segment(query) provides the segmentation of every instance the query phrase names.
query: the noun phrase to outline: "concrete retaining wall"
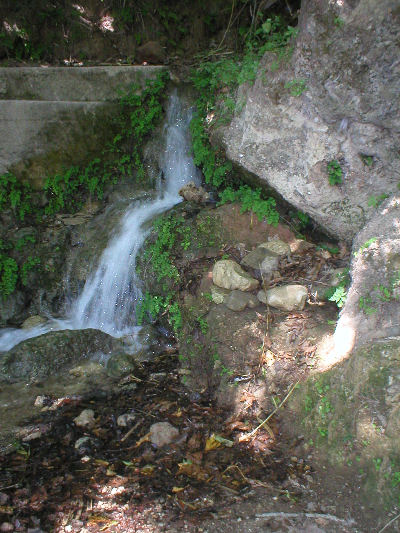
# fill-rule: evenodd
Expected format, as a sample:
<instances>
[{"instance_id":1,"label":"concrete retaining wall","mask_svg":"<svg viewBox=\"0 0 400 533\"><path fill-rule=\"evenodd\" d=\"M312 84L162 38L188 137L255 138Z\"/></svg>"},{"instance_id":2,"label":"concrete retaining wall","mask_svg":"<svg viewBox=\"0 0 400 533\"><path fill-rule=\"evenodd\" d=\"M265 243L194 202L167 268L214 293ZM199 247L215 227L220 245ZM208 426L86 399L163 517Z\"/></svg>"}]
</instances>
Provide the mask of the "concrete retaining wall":
<instances>
[{"instance_id":1,"label":"concrete retaining wall","mask_svg":"<svg viewBox=\"0 0 400 533\"><path fill-rule=\"evenodd\" d=\"M110 133L108 125L110 117L116 110L119 89L127 89L133 84L144 86L147 80L155 78L164 67L152 66L142 67L138 66L128 67L56 67L0 68L0 174L10 170L23 180L31 182L37 188L43 185L46 175L58 171L61 167L82 163L90 159L100 150Z\"/></svg>"}]
</instances>

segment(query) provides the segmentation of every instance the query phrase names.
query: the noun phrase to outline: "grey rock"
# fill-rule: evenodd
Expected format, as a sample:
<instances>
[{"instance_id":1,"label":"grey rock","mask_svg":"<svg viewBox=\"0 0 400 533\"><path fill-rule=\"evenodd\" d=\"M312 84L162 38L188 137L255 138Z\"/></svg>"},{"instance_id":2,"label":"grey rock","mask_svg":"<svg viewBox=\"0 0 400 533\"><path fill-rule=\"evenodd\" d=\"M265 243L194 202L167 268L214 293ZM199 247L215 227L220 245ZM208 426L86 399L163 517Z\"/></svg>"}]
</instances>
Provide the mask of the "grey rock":
<instances>
[{"instance_id":1,"label":"grey rock","mask_svg":"<svg viewBox=\"0 0 400 533\"><path fill-rule=\"evenodd\" d=\"M118 416L117 421L117 425L120 427L125 427L130 426L135 419L136 419L136 415L132 413L125 413Z\"/></svg>"},{"instance_id":2,"label":"grey rock","mask_svg":"<svg viewBox=\"0 0 400 533\"><path fill-rule=\"evenodd\" d=\"M101 353L107 354L119 346L119 342L110 336L98 330L89 329L76 331L68 330L50 332L39 337L23 341L5 354L0 364L0 381L18 381L23 380L32 381L45 378L49 376L58 374L67 368L94 355Z\"/></svg>"},{"instance_id":3,"label":"grey rock","mask_svg":"<svg viewBox=\"0 0 400 533\"><path fill-rule=\"evenodd\" d=\"M212 274L214 284L222 288L233 290L251 291L258 287L259 282L242 269L239 264L232 260L220 260L215 263Z\"/></svg>"},{"instance_id":4,"label":"grey rock","mask_svg":"<svg viewBox=\"0 0 400 533\"><path fill-rule=\"evenodd\" d=\"M234 311L243 311L247 307L255 307L258 303L257 298L250 294L249 293L237 290L234 290L225 298L224 303L228 308Z\"/></svg>"},{"instance_id":5,"label":"grey rock","mask_svg":"<svg viewBox=\"0 0 400 533\"><path fill-rule=\"evenodd\" d=\"M261 302L285 311L301 310L304 309L308 293L306 287L299 285L285 285L287 286L275 287L266 291L262 290L258 292L257 297Z\"/></svg>"},{"instance_id":6,"label":"grey rock","mask_svg":"<svg viewBox=\"0 0 400 533\"><path fill-rule=\"evenodd\" d=\"M290 254L291 250L289 244L279 239L273 239L273 240L263 243L259 245L259 248L263 248L280 257L286 256Z\"/></svg>"},{"instance_id":7,"label":"grey rock","mask_svg":"<svg viewBox=\"0 0 400 533\"><path fill-rule=\"evenodd\" d=\"M95 420L94 411L91 409L86 409L82 411L78 417L74 418L74 423L79 427L86 427L90 428L94 426L95 424Z\"/></svg>"},{"instance_id":8,"label":"grey rock","mask_svg":"<svg viewBox=\"0 0 400 533\"><path fill-rule=\"evenodd\" d=\"M279 261L279 257L275 254L263 247L258 247L248 254L242 259L241 264L247 267L254 268L252 269L260 270L263 274L267 275L271 273L277 269Z\"/></svg>"},{"instance_id":9,"label":"grey rock","mask_svg":"<svg viewBox=\"0 0 400 533\"><path fill-rule=\"evenodd\" d=\"M227 289L225 289L213 284L210 289L212 298L212 301L217 304L220 304L224 303L225 298L226 298L230 295L230 291Z\"/></svg>"},{"instance_id":10,"label":"grey rock","mask_svg":"<svg viewBox=\"0 0 400 533\"><path fill-rule=\"evenodd\" d=\"M302 0L298 26L299 32L294 44L294 51L290 61L279 61L279 68L274 71L269 67L278 61L275 53L267 51L260 65L258 78L252 87L241 87L238 98L246 102L229 126L220 128L215 134L215 141L223 144L229 159L257 176L269 186L274 188L292 205L308 214L328 231L340 239L350 242L375 210L368 202L370 197L395 192L400 172L400 160L397 155L400 147L398 132L400 128L400 100L398 96L399 75L397 62L400 55L400 45L398 38L397 0L346 2L340 10L341 27L334 22L339 13L331 0ZM327 163L334 160L338 161L342 170L342 185L329 185ZM300 81L300 95L294 96L287 84Z\"/></svg>"},{"instance_id":11,"label":"grey rock","mask_svg":"<svg viewBox=\"0 0 400 533\"><path fill-rule=\"evenodd\" d=\"M150 428L150 439L151 443L159 448L172 443L179 437L179 430L167 422L159 422L154 424Z\"/></svg>"},{"instance_id":12,"label":"grey rock","mask_svg":"<svg viewBox=\"0 0 400 533\"><path fill-rule=\"evenodd\" d=\"M344 356L357 347L378 339L400 335L400 234L399 230L400 210L400 194L395 194L381 205L375 215L359 233L354 240L352 258L350 269L351 284L347 294L346 302L342 310L335 332L335 347L339 356Z\"/></svg>"}]
</instances>

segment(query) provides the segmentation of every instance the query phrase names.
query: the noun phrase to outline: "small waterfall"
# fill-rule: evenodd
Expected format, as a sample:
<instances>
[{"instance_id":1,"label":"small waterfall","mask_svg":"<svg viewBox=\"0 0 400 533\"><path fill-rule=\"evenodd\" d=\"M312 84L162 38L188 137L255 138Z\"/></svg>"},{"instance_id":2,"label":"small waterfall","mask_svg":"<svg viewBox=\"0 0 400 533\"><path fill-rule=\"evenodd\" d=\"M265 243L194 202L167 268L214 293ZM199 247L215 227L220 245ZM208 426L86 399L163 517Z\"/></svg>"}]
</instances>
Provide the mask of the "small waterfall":
<instances>
[{"instance_id":1,"label":"small waterfall","mask_svg":"<svg viewBox=\"0 0 400 533\"><path fill-rule=\"evenodd\" d=\"M136 257L151 229L150 222L156 216L171 208L182 200L178 193L181 187L190 181L201 182L191 156L188 128L191 117L191 109L184 109L176 91L169 98L165 128L165 151L162 155L161 167L163 179L159 180L155 198L135 203L129 207L120 224L102 255L96 270L90 274L81 293L71 306L66 318L62 320L51 320L49 324L28 330L14 329L6 329L0 332L0 351L6 351L23 340L44 334L51 330L92 328L101 330L117 338L132 331L135 325L135 308L141 297L140 282L136 273Z\"/></svg>"}]
</instances>

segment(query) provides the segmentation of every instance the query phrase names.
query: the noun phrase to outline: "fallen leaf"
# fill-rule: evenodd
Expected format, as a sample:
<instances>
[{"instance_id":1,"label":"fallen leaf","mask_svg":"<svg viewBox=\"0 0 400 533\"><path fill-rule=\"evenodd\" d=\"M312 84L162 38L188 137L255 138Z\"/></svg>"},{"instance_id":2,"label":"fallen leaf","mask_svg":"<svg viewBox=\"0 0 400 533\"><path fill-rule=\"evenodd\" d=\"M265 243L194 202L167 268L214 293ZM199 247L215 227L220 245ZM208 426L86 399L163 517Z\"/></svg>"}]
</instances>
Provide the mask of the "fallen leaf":
<instances>
[{"instance_id":1,"label":"fallen leaf","mask_svg":"<svg viewBox=\"0 0 400 533\"><path fill-rule=\"evenodd\" d=\"M173 494L174 493L178 493L183 491L184 489L184 487L178 487L174 486L172 489Z\"/></svg>"},{"instance_id":2,"label":"fallen leaf","mask_svg":"<svg viewBox=\"0 0 400 533\"><path fill-rule=\"evenodd\" d=\"M178 470L177 475L183 474L191 478L196 479L200 481L205 481L210 477L206 470L199 465L198 464L194 464L190 462L178 463Z\"/></svg>"}]
</instances>

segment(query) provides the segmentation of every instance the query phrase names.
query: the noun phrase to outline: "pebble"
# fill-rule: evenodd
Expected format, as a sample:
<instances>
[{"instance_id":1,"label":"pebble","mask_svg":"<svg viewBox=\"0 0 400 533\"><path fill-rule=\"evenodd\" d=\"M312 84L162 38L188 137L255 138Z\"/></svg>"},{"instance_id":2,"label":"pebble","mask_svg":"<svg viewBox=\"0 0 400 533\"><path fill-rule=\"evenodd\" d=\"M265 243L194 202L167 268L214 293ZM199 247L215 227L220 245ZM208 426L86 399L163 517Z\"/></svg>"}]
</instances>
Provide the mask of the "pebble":
<instances>
[{"instance_id":1,"label":"pebble","mask_svg":"<svg viewBox=\"0 0 400 533\"><path fill-rule=\"evenodd\" d=\"M3 532L10 532L14 531L14 525L8 522L3 522L0 526L0 531Z\"/></svg>"},{"instance_id":2,"label":"pebble","mask_svg":"<svg viewBox=\"0 0 400 533\"><path fill-rule=\"evenodd\" d=\"M95 424L94 411L91 409L86 409L81 412L79 416L74 419L74 423L79 427L93 427Z\"/></svg>"},{"instance_id":3,"label":"pebble","mask_svg":"<svg viewBox=\"0 0 400 533\"><path fill-rule=\"evenodd\" d=\"M136 415L135 415L132 413L125 413L118 416L117 421L117 425L120 427L126 427L130 425L136 419Z\"/></svg>"},{"instance_id":4,"label":"pebble","mask_svg":"<svg viewBox=\"0 0 400 533\"><path fill-rule=\"evenodd\" d=\"M2 492L0 492L0 505L5 505L7 502L9 497L6 493Z\"/></svg>"},{"instance_id":5,"label":"pebble","mask_svg":"<svg viewBox=\"0 0 400 533\"><path fill-rule=\"evenodd\" d=\"M154 424L150 428L150 439L151 443L159 448L169 444L176 440L179 436L179 430L167 422L159 422Z\"/></svg>"}]
</instances>

